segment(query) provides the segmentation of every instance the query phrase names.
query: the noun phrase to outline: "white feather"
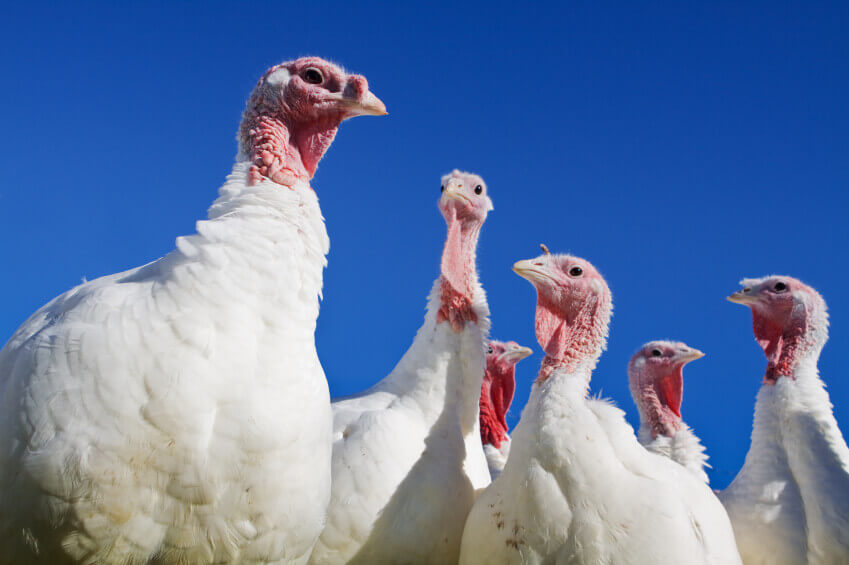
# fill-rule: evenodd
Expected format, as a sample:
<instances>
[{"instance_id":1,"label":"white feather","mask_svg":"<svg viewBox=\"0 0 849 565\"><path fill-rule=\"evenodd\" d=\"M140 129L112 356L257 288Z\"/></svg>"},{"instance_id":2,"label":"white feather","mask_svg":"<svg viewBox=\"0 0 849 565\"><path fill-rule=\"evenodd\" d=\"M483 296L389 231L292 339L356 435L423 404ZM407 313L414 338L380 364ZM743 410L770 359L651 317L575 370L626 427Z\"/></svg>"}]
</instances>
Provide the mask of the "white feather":
<instances>
[{"instance_id":1,"label":"white feather","mask_svg":"<svg viewBox=\"0 0 849 565\"><path fill-rule=\"evenodd\" d=\"M237 163L209 213L209 220L198 222L196 235L178 238L175 250L159 260L139 268L87 282L54 299L23 324L0 353L0 563L113 563L304 563L322 526L328 498L331 418L327 385L315 351L313 336L328 240L315 193L303 183L290 189L268 182L246 187L247 163Z\"/></svg>"},{"instance_id":2,"label":"white feather","mask_svg":"<svg viewBox=\"0 0 849 565\"><path fill-rule=\"evenodd\" d=\"M536 564L540 563L586 564L590 563L715 564L739 563L731 526L721 505L707 486L677 464L645 450L637 441L621 410L604 401L586 398L590 369L587 365L571 375L556 371L543 383L534 385L530 399L512 436L511 454L501 475L480 495L469 516L464 533L460 563Z\"/></svg>"},{"instance_id":3,"label":"white feather","mask_svg":"<svg viewBox=\"0 0 849 565\"><path fill-rule=\"evenodd\" d=\"M425 320L413 342L394 370L374 387L358 395L334 400L333 484L327 526L316 545L310 562L316 564L355 563L456 563L463 527L477 490L487 485L490 479L480 437L478 404L485 367L484 341L489 328L489 311L483 289L476 283L473 308L479 323L466 322L462 332L456 333L447 322L436 324L440 301L440 279L436 280L429 299Z\"/></svg>"}]
</instances>

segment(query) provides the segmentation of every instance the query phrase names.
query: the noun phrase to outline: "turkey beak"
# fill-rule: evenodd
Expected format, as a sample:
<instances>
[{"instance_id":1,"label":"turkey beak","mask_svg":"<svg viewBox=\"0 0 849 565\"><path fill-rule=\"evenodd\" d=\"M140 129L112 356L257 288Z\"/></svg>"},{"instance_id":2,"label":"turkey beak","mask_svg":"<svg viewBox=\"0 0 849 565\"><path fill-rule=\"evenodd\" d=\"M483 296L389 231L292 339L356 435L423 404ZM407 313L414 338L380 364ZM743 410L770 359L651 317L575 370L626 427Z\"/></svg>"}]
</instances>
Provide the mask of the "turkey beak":
<instances>
[{"instance_id":1,"label":"turkey beak","mask_svg":"<svg viewBox=\"0 0 849 565\"><path fill-rule=\"evenodd\" d=\"M500 356L513 363L516 363L532 355L533 351L531 348L520 346L520 347L506 351Z\"/></svg>"},{"instance_id":2,"label":"turkey beak","mask_svg":"<svg viewBox=\"0 0 849 565\"><path fill-rule=\"evenodd\" d=\"M683 364L686 364L690 362L701 358L705 356L703 352L694 348L689 348L680 351L675 355L676 360Z\"/></svg>"},{"instance_id":3,"label":"turkey beak","mask_svg":"<svg viewBox=\"0 0 849 565\"><path fill-rule=\"evenodd\" d=\"M544 271L544 266L535 265L536 260L522 260L516 262L513 266L513 271L521 277L536 285L536 283L550 283L554 280Z\"/></svg>"},{"instance_id":4,"label":"turkey beak","mask_svg":"<svg viewBox=\"0 0 849 565\"><path fill-rule=\"evenodd\" d=\"M352 117L364 115L380 116L388 114L385 104L377 97L368 90L361 99L342 97L338 100L346 112L346 119Z\"/></svg>"},{"instance_id":5,"label":"turkey beak","mask_svg":"<svg viewBox=\"0 0 849 565\"><path fill-rule=\"evenodd\" d=\"M442 193L441 199L446 200L453 200L469 206L473 203L461 192L462 184L459 180L451 178L446 184Z\"/></svg>"},{"instance_id":6,"label":"turkey beak","mask_svg":"<svg viewBox=\"0 0 849 565\"><path fill-rule=\"evenodd\" d=\"M752 293L751 288L747 287L740 290L727 297L727 300L731 302L743 305L751 305L755 303L757 299Z\"/></svg>"}]
</instances>

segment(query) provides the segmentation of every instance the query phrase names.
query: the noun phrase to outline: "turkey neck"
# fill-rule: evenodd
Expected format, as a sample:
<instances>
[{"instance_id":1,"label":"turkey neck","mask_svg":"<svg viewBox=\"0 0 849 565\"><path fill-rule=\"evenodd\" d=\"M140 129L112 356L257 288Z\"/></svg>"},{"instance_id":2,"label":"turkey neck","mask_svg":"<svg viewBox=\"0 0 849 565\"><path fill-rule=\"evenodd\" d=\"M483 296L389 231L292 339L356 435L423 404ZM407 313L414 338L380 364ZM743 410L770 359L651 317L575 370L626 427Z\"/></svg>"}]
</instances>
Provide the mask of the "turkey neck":
<instances>
[{"instance_id":1,"label":"turkey neck","mask_svg":"<svg viewBox=\"0 0 849 565\"><path fill-rule=\"evenodd\" d=\"M447 212L446 220L447 224L447 235L441 261L441 271L442 285L441 300L443 309L453 313L462 319L470 310L477 281L477 275L475 267L477 245L482 224L480 221L462 219L457 216L456 208L452 206Z\"/></svg>"},{"instance_id":2,"label":"turkey neck","mask_svg":"<svg viewBox=\"0 0 849 565\"><path fill-rule=\"evenodd\" d=\"M483 443L491 445L498 449L508 437L508 427L506 421L506 415L508 400L499 396L494 402L492 396L495 379L504 379L508 382L514 378L515 366L511 366L509 370L502 374L494 374L496 370L487 369L481 390L480 409L481 435ZM512 401L512 389L509 394Z\"/></svg>"},{"instance_id":3,"label":"turkey neck","mask_svg":"<svg viewBox=\"0 0 849 565\"><path fill-rule=\"evenodd\" d=\"M654 382L641 382L635 386L634 395L639 410L641 419L649 428L653 439L661 435L671 437L682 427L682 421L680 415L673 410L672 406L680 406L681 391L683 387L683 379L682 368L679 367Z\"/></svg>"},{"instance_id":4,"label":"turkey neck","mask_svg":"<svg viewBox=\"0 0 849 565\"><path fill-rule=\"evenodd\" d=\"M240 157L252 163L249 178L249 184L256 184L266 177L278 184L291 187L296 182L303 181L308 183L314 174L320 160L331 144L337 133L341 115L329 115L306 124L291 123L283 117L251 110L246 112L240 127Z\"/></svg>"}]
</instances>

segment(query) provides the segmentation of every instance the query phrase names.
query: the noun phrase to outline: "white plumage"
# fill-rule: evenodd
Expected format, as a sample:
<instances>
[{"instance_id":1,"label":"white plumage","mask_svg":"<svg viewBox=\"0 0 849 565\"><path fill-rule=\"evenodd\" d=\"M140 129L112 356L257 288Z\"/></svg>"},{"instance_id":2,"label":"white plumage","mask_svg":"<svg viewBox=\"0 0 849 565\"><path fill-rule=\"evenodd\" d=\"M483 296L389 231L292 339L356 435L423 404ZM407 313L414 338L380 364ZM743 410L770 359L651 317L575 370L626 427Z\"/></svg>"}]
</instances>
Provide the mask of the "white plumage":
<instances>
[{"instance_id":1,"label":"white plumage","mask_svg":"<svg viewBox=\"0 0 849 565\"><path fill-rule=\"evenodd\" d=\"M144 267L87 282L58 297L33 315L0 351L0 511L1 563L63 563L65 551L75 562L109 563L144 562L155 557L161 562L304 562L321 526L329 493L330 396L312 341L328 241L315 193L304 182L287 189L268 181L246 187L247 163L238 163L205 221L198 222L196 235L178 238L175 251Z\"/></svg>"},{"instance_id":2,"label":"white plumage","mask_svg":"<svg viewBox=\"0 0 849 565\"><path fill-rule=\"evenodd\" d=\"M707 462L708 458L703 444L690 427L682 423L680 429L676 430L671 436L659 435L653 438L649 426L642 424L639 428L637 436L640 443L649 451L668 458L682 466L704 483L710 483L705 468L709 466Z\"/></svg>"},{"instance_id":3,"label":"white plumage","mask_svg":"<svg viewBox=\"0 0 849 565\"><path fill-rule=\"evenodd\" d=\"M512 435L511 454L501 475L479 496L466 522L460 564L497 563L553 563L574 564L617 563L652 564L739 563L731 526L722 506L707 486L674 462L645 450L638 442L622 411L604 401L587 398L590 375L603 346L610 309L606 285L589 263L571 256L545 255L536 259L517 263L514 269L538 287L537 336L547 355L519 423Z\"/></svg>"},{"instance_id":4,"label":"white plumage","mask_svg":"<svg viewBox=\"0 0 849 565\"><path fill-rule=\"evenodd\" d=\"M197 234L176 239L176 250L143 267L87 282L54 299L23 324L0 353L0 563L20 565L27 563L305 563L323 525L330 492L331 414L328 387L315 350L314 337L328 239L317 198L308 181L342 119L353 115L386 113L384 106L367 89L366 81L318 58L306 58L276 66L260 80L243 114L239 156L206 221L197 222Z\"/></svg>"},{"instance_id":5,"label":"white plumage","mask_svg":"<svg viewBox=\"0 0 849 565\"><path fill-rule=\"evenodd\" d=\"M827 317L825 303L813 289L790 277L768 277L743 281L745 288L728 299L753 307L755 333L767 355L769 363L765 380L757 396L750 448L742 468L732 483L720 496L732 520L741 554L746 565L834 564L849 563L849 450L835 420L828 394L817 370L817 361L827 338Z\"/></svg>"},{"instance_id":6,"label":"white plumage","mask_svg":"<svg viewBox=\"0 0 849 565\"><path fill-rule=\"evenodd\" d=\"M477 176L455 172L443 179L442 207L450 226L443 260L443 275L437 279L431 292L424 321L413 342L392 372L375 386L361 394L333 401L333 483L327 525L315 548L310 563L456 563L465 518L474 501L475 491L490 483L478 425L478 403L485 366L484 342L489 326L489 309L473 265L478 225L468 236L474 240L455 239L455 218L443 209L459 190L471 201L491 207L485 193L475 194L472 187L484 185ZM446 281L467 278L472 297L463 323L453 325L454 314L439 315L452 307L446 294ZM457 243L468 252L460 266L465 274L457 273L451 260ZM463 293L462 284L453 288ZM472 206L461 201L458 207Z\"/></svg>"}]
</instances>

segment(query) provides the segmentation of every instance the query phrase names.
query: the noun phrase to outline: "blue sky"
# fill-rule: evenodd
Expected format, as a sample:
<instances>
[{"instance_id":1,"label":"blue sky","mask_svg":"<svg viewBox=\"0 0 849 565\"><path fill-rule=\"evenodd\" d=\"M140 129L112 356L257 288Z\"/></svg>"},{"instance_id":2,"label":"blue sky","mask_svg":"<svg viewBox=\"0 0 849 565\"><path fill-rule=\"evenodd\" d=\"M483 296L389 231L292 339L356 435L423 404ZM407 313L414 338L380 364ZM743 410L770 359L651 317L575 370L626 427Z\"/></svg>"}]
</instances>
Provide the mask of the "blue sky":
<instances>
[{"instance_id":1,"label":"blue sky","mask_svg":"<svg viewBox=\"0 0 849 565\"><path fill-rule=\"evenodd\" d=\"M744 275L793 274L819 289L830 305L832 329L820 366L844 430L849 426L847 247L849 240L849 5L842 3L585 2L549 7L490 2L457 6L452 2L417 6L363 2L145 3L5 6L0 21L0 124L0 254L7 269L0 281L0 343L36 308L77 282L149 262L172 249L175 236L192 232L234 161L237 122L249 91L267 66L304 54L320 54L365 75L391 116L346 122L314 179L332 240L317 342L334 396L362 390L390 372L421 324L426 295L437 273L445 225L436 208L440 175L456 167L482 174L496 206L482 232L478 265L493 313L493 336L537 347L533 334L534 289L509 270L514 260L536 256L539 243L586 257L606 276L615 296L610 343L593 378L593 389L611 397L635 419L624 370L629 356L645 341L664 337L685 341L708 354L685 370L684 417L709 447L714 488L731 481L748 449L754 400L766 362L751 333L749 312L724 300ZM510 420L515 425L541 359L539 354L519 364L517 396Z\"/></svg>"}]
</instances>

